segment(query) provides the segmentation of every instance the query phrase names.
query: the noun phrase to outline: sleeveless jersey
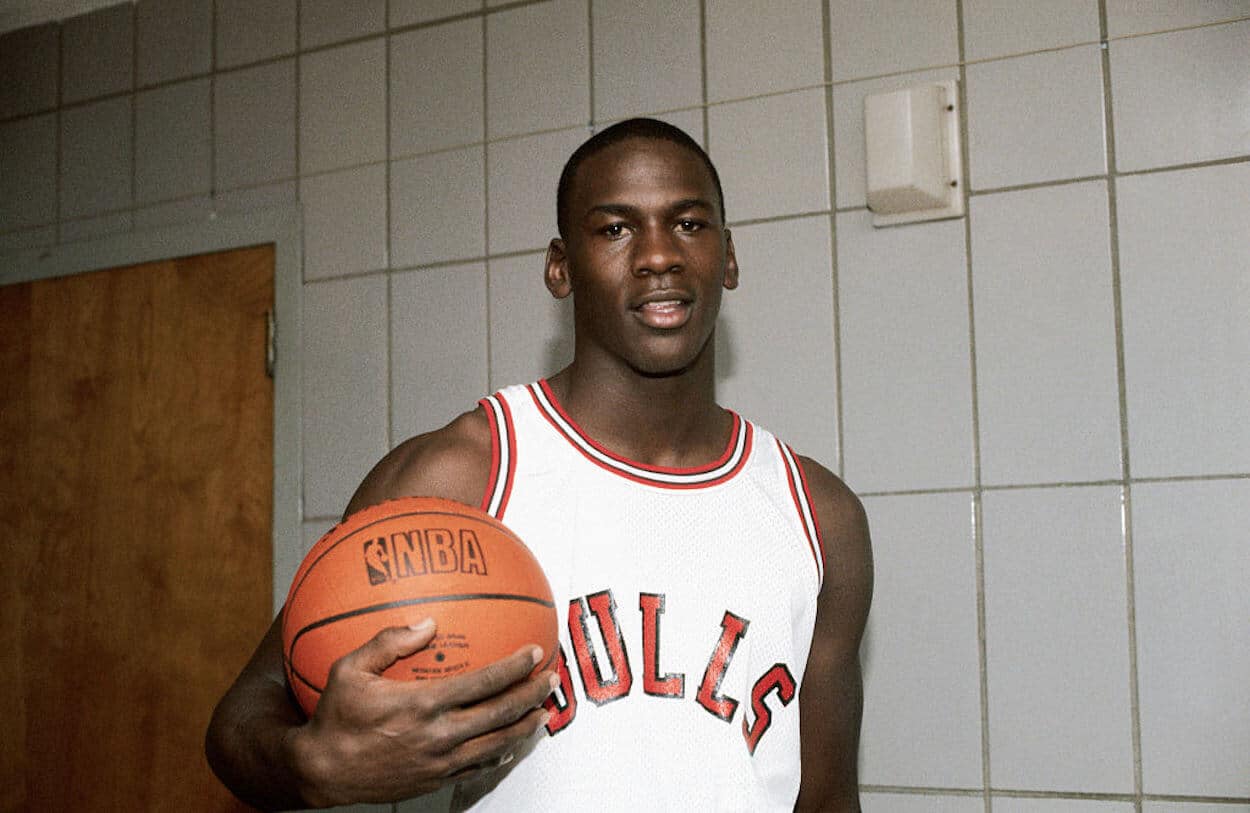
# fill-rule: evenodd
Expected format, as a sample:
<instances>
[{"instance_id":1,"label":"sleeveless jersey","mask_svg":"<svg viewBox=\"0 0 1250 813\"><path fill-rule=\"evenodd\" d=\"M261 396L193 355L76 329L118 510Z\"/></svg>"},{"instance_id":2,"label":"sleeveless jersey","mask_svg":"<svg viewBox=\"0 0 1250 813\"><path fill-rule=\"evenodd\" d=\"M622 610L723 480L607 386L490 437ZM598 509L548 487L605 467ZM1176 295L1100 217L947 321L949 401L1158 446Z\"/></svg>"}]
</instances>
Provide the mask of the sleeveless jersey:
<instances>
[{"instance_id":1,"label":"sleeveless jersey","mask_svg":"<svg viewBox=\"0 0 1250 813\"><path fill-rule=\"evenodd\" d=\"M482 507L505 523L534 551L549 578L561 622L560 687L546 703L552 717L525 753L473 810L792 810L800 782L799 689L809 652L824 564L822 543L801 467L792 451L766 431L733 413L733 435L721 458L706 467L687 469L659 468L626 460L594 442L564 411L545 381L507 388L481 401L494 433L492 476Z\"/></svg>"}]
</instances>

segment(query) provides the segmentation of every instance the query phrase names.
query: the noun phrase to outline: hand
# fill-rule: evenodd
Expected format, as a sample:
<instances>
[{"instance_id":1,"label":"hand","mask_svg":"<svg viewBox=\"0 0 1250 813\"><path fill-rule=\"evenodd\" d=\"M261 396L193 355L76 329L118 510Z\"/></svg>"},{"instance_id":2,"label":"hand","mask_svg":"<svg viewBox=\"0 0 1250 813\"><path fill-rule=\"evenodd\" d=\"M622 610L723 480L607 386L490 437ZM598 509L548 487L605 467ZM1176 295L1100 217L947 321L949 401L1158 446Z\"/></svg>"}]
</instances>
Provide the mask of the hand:
<instances>
[{"instance_id":1,"label":"hand","mask_svg":"<svg viewBox=\"0 0 1250 813\"><path fill-rule=\"evenodd\" d=\"M550 671L527 677L544 655L538 646L530 646L470 674L434 680L396 681L380 675L393 663L426 647L434 637L435 624L428 620L414 627L390 627L334 664L313 718L287 735L286 750L307 803L319 806L400 800L435 791L446 784L473 778L504 763L546 722L549 715L541 706L558 681Z\"/></svg>"}]
</instances>

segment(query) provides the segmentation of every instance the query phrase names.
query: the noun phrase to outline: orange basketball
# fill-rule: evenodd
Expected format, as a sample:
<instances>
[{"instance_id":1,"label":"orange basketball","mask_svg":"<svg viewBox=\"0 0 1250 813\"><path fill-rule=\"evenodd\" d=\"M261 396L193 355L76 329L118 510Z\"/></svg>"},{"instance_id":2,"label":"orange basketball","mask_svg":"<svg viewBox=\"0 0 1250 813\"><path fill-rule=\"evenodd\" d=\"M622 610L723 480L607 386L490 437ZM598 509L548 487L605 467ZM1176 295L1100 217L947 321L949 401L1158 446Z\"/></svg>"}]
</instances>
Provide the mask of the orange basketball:
<instances>
[{"instance_id":1,"label":"orange basketball","mask_svg":"<svg viewBox=\"0 0 1250 813\"><path fill-rule=\"evenodd\" d=\"M558 648L557 616L549 583L533 554L508 528L482 511L450 500L425 497L394 499L353 514L321 538L304 559L293 580L282 616L283 656L288 681L305 713L313 714L333 663L386 627L410 625L430 616L437 622L436 636L428 647L393 664L383 675L398 680L432 679L467 673L515 652L525 644L541 645L548 664Z\"/></svg>"}]
</instances>

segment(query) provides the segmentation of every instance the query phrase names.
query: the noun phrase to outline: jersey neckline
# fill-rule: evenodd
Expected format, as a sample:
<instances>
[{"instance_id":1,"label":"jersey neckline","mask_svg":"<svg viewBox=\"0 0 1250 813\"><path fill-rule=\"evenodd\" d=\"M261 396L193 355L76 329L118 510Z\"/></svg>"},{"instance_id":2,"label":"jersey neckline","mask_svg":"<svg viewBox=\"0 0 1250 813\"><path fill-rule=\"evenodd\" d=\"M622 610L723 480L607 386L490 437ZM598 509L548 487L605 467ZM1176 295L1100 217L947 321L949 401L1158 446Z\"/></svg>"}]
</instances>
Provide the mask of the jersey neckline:
<instances>
[{"instance_id":1,"label":"jersey neckline","mask_svg":"<svg viewBox=\"0 0 1250 813\"><path fill-rule=\"evenodd\" d=\"M696 467L682 468L655 466L635 461L613 452L589 437L559 402L546 379L541 379L527 387L540 413L566 441L591 462L608 471L633 481L673 489L690 489L712 487L733 478L744 466L750 454L753 442L753 426L732 410L726 410L732 418L732 429L726 448L720 457L708 464Z\"/></svg>"}]
</instances>

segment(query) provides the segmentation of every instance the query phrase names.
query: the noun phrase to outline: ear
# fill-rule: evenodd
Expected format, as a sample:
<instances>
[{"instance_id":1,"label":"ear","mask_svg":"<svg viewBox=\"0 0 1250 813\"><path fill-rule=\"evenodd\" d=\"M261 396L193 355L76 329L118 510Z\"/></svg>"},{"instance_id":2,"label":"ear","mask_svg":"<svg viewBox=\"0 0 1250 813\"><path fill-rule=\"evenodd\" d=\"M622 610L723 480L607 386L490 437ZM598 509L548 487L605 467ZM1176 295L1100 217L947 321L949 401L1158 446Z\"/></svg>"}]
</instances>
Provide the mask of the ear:
<instances>
[{"instance_id":1,"label":"ear","mask_svg":"<svg viewBox=\"0 0 1250 813\"><path fill-rule=\"evenodd\" d=\"M561 299L568 297L572 291L568 262L564 241L558 238L551 240L547 250L545 262L544 281L547 288L554 298Z\"/></svg>"},{"instance_id":2,"label":"ear","mask_svg":"<svg viewBox=\"0 0 1250 813\"><path fill-rule=\"evenodd\" d=\"M726 243L726 254L724 278L723 285L725 289L730 290L737 289L739 282L739 269L731 233L727 227L724 231Z\"/></svg>"}]
</instances>

